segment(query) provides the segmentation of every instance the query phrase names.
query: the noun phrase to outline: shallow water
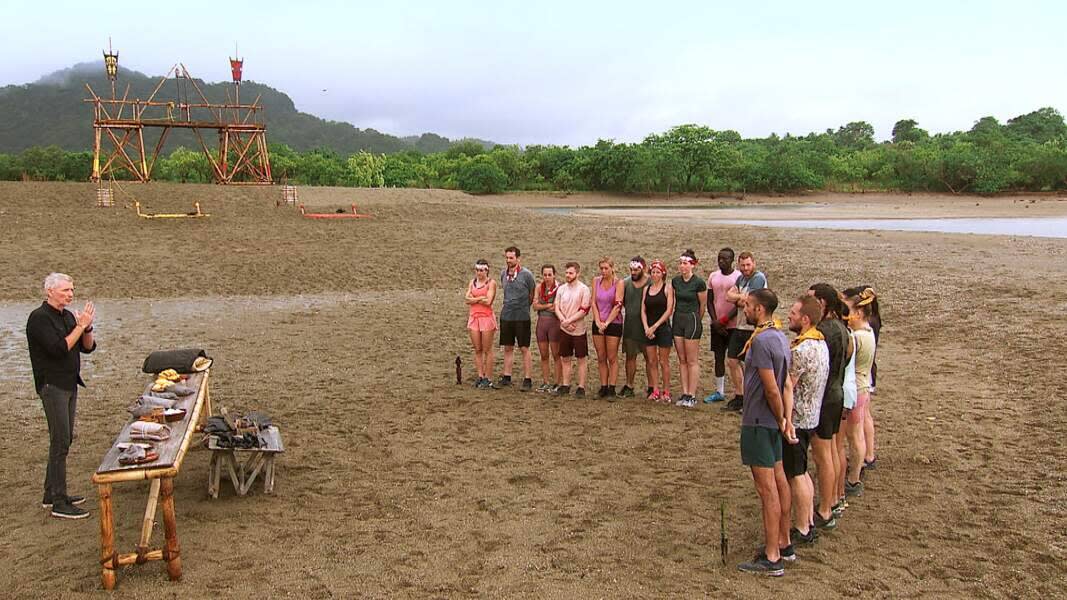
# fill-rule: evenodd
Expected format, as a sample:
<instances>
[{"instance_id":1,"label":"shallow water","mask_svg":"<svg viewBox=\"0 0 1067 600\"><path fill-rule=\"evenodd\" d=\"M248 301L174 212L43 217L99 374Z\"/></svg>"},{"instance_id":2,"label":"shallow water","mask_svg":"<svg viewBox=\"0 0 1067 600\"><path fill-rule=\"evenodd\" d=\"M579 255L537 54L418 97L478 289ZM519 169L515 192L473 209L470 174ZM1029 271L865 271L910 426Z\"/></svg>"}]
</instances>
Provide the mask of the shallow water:
<instances>
[{"instance_id":1,"label":"shallow water","mask_svg":"<svg viewBox=\"0 0 1067 600\"><path fill-rule=\"evenodd\" d=\"M1067 238L1067 217L1044 217L1040 218L952 218L930 219L846 219L824 220L717 220L717 222L769 227L860 230L881 230L1025 236L1061 238Z\"/></svg>"},{"instance_id":2,"label":"shallow water","mask_svg":"<svg viewBox=\"0 0 1067 600\"><path fill-rule=\"evenodd\" d=\"M609 211L613 214L631 218L683 219L708 223L738 224L764 227L853 230L877 230L1002 235L1067 238L1067 217L1033 217L939 218L853 219L819 219L811 217L800 219L725 219L716 217L714 212L725 209L742 209L758 213L786 210L816 213L826 208L826 204L804 205L779 204L746 206L730 205L699 207L690 206L654 207L581 207L542 208L538 211L556 214L569 214L577 210L586 213Z\"/></svg>"}]
</instances>

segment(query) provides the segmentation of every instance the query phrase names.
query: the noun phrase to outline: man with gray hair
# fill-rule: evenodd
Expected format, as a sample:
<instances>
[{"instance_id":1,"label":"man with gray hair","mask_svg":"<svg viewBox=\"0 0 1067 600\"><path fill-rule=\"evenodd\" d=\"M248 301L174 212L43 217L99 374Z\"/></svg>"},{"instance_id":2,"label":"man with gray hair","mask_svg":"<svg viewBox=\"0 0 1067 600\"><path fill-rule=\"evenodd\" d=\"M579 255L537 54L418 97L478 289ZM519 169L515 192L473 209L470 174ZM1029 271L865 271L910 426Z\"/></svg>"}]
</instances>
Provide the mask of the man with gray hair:
<instances>
[{"instance_id":1,"label":"man with gray hair","mask_svg":"<svg viewBox=\"0 0 1067 600\"><path fill-rule=\"evenodd\" d=\"M45 301L28 316L26 332L36 392L41 398L49 430L49 454L44 485L43 507L51 509L51 515L58 518L77 519L88 517L89 513L78 506L85 501L84 497L68 495L66 484L66 458L73 438L78 386L86 387L80 375L80 353L92 353L96 348L93 330L95 308L92 302L86 302L81 312L66 310L75 297L72 277L61 273L51 273L44 281Z\"/></svg>"}]
</instances>

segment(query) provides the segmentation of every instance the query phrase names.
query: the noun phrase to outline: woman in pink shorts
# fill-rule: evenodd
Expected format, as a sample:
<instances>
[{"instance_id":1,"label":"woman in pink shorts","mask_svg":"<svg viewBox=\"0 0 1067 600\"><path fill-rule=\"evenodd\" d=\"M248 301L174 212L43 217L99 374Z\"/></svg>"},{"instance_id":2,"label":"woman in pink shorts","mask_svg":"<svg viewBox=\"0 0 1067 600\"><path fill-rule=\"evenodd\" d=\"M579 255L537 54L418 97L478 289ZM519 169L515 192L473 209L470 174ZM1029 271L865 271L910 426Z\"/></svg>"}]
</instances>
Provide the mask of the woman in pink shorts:
<instances>
[{"instance_id":1,"label":"woman in pink shorts","mask_svg":"<svg viewBox=\"0 0 1067 600\"><path fill-rule=\"evenodd\" d=\"M535 288L532 308L537 311L536 340L538 346L543 384L538 388L538 392L549 393L559 383L562 367L562 360L559 354L560 321L555 313L555 302L558 289L554 265L548 264L541 267L541 281Z\"/></svg>"},{"instance_id":2,"label":"woman in pink shorts","mask_svg":"<svg viewBox=\"0 0 1067 600\"><path fill-rule=\"evenodd\" d=\"M491 381L494 358L493 353L494 343L494 333L497 329L497 323L493 308L493 304L497 291L497 282L489 277L489 263L482 258L475 263L475 277L469 282L464 301L469 305L469 316L467 325L474 352L474 361L479 376L473 387L487 389L492 387Z\"/></svg>"}]
</instances>

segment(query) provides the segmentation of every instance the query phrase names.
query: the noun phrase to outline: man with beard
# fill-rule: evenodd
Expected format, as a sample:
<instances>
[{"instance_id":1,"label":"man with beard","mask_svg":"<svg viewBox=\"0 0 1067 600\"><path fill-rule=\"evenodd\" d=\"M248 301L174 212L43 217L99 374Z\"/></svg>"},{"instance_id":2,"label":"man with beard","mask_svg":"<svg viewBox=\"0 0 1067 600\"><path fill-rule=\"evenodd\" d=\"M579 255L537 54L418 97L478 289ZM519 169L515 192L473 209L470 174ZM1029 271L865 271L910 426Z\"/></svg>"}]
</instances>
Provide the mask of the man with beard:
<instances>
[{"instance_id":1,"label":"man with beard","mask_svg":"<svg viewBox=\"0 0 1067 600\"><path fill-rule=\"evenodd\" d=\"M783 467L791 489L793 505L795 509L795 527L791 532L791 538L799 544L812 544L815 540L813 515L814 487L808 471L808 447L819 420L829 369L829 354L823 335L816 327L822 316L822 307L816 298L805 295L795 301L788 314L788 328L797 335L791 344L791 356L789 376L785 390L785 404L792 406L792 423L795 429L797 442L783 445Z\"/></svg>"},{"instance_id":2,"label":"man with beard","mask_svg":"<svg viewBox=\"0 0 1067 600\"><path fill-rule=\"evenodd\" d=\"M523 380L520 391L526 392L532 390L532 357L530 349L531 331L530 309L533 301L536 282L532 272L521 266L521 252L516 246L510 246L505 251L506 268L501 272L500 282L503 293L503 305L500 317L500 342L504 349L504 357L502 373L498 386L512 386L512 371L515 345L519 346L522 356Z\"/></svg>"},{"instance_id":3,"label":"man with beard","mask_svg":"<svg viewBox=\"0 0 1067 600\"><path fill-rule=\"evenodd\" d=\"M630 276L624 280L624 294L623 305L624 313L623 336L623 349L625 357L625 369L626 383L618 395L622 397L633 397L638 355L643 353L648 342L641 319L641 303L644 290L649 281L646 271L646 261L639 255L630 260ZM648 376L648 364L646 360L646 380L651 380ZM646 392L646 396L652 392L650 387Z\"/></svg>"},{"instance_id":4,"label":"man with beard","mask_svg":"<svg viewBox=\"0 0 1067 600\"><path fill-rule=\"evenodd\" d=\"M552 393L559 396L569 395L574 358L577 358L578 384L575 395L580 397L585 395L585 388L587 373L588 339L586 333L585 317L591 307L591 289L579 280L580 266L578 262L568 262L565 266L565 283L559 286L556 295L555 310L560 323L561 332L559 346L559 354L563 362L561 383Z\"/></svg>"},{"instance_id":5,"label":"man with beard","mask_svg":"<svg viewBox=\"0 0 1067 600\"><path fill-rule=\"evenodd\" d=\"M756 270L756 263L752 253L745 251L738 256L738 269L742 274L727 294L728 299L737 305L739 311L736 326L731 332L727 353L727 367L732 381L743 381L743 351L754 328L746 322L744 315L740 312L746 297L751 292L768 287L767 277L761 272ZM722 410L741 411L743 404L743 394L734 397Z\"/></svg>"},{"instance_id":6,"label":"man with beard","mask_svg":"<svg viewBox=\"0 0 1067 600\"><path fill-rule=\"evenodd\" d=\"M783 393L788 375L790 360L789 342L772 317L779 302L772 290L761 289L748 294L743 303L746 322L754 326L753 332L741 354L746 360L740 442L742 462L749 467L760 499L765 545L752 561L740 564L738 568L743 571L775 576L784 575L784 560L795 560L795 552L790 541L791 494L782 463L782 442L796 443L791 420L791 407L785 405Z\"/></svg>"}]
</instances>

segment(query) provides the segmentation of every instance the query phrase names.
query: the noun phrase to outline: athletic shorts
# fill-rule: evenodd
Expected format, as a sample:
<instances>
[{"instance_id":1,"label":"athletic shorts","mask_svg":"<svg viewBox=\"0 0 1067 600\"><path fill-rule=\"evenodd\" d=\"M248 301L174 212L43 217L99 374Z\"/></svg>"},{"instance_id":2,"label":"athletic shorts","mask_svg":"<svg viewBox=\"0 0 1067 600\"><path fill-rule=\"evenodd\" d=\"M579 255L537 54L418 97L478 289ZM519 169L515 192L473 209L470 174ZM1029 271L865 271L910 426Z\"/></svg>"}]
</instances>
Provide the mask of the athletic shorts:
<instances>
[{"instance_id":1,"label":"athletic shorts","mask_svg":"<svg viewBox=\"0 0 1067 600\"><path fill-rule=\"evenodd\" d=\"M727 358L738 359L745 345L753 332L752 330L742 329L731 329L727 352Z\"/></svg>"},{"instance_id":2,"label":"athletic shorts","mask_svg":"<svg viewBox=\"0 0 1067 600\"><path fill-rule=\"evenodd\" d=\"M728 350L732 329L726 329L724 336L718 333L714 327L709 328L709 348L712 353Z\"/></svg>"},{"instance_id":3,"label":"athletic shorts","mask_svg":"<svg viewBox=\"0 0 1067 600\"><path fill-rule=\"evenodd\" d=\"M655 330L653 339L648 343L660 348L669 348L673 346L673 341L672 326L670 320L667 320Z\"/></svg>"},{"instance_id":4,"label":"athletic shorts","mask_svg":"<svg viewBox=\"0 0 1067 600\"><path fill-rule=\"evenodd\" d=\"M558 343L561 332L559 319L555 316L551 316L539 315L537 319L536 332L536 342Z\"/></svg>"},{"instance_id":5,"label":"athletic shorts","mask_svg":"<svg viewBox=\"0 0 1067 600\"><path fill-rule=\"evenodd\" d=\"M488 331L493 331L497 329L497 323L495 315L490 314L488 315L471 315L468 320L467 327L470 330L481 332Z\"/></svg>"},{"instance_id":6,"label":"athletic shorts","mask_svg":"<svg viewBox=\"0 0 1067 600\"><path fill-rule=\"evenodd\" d=\"M767 468L774 468L775 464L782 460L782 451L783 440L779 430L756 426L742 426L740 433L740 442L742 463L747 466L751 466Z\"/></svg>"},{"instance_id":7,"label":"athletic shorts","mask_svg":"<svg viewBox=\"0 0 1067 600\"><path fill-rule=\"evenodd\" d=\"M869 404L870 398L869 393L865 392L857 395L856 405L849 413L847 419L848 424L853 425L862 423L864 417Z\"/></svg>"},{"instance_id":8,"label":"athletic shorts","mask_svg":"<svg viewBox=\"0 0 1067 600\"><path fill-rule=\"evenodd\" d=\"M579 358L584 358L588 356L588 338L584 333L579 335L571 335L561 330L559 338L559 356L562 358L568 358L572 356Z\"/></svg>"},{"instance_id":9,"label":"athletic shorts","mask_svg":"<svg viewBox=\"0 0 1067 600\"><path fill-rule=\"evenodd\" d=\"M814 430L806 429L796 429L796 436L798 439L798 444L791 444L783 439L782 444L782 458L784 471L787 478L799 477L808 471L808 450Z\"/></svg>"},{"instance_id":10,"label":"athletic shorts","mask_svg":"<svg viewBox=\"0 0 1067 600\"><path fill-rule=\"evenodd\" d=\"M623 345L623 351L627 358L634 357L643 353L647 343L629 338L624 337L622 345Z\"/></svg>"},{"instance_id":11,"label":"athletic shorts","mask_svg":"<svg viewBox=\"0 0 1067 600\"><path fill-rule=\"evenodd\" d=\"M510 346L529 347L531 338L531 322L528 318L527 320L500 320L500 346Z\"/></svg>"},{"instance_id":12,"label":"athletic shorts","mask_svg":"<svg viewBox=\"0 0 1067 600\"><path fill-rule=\"evenodd\" d=\"M702 324L701 317L695 313L677 313L673 314L672 333L673 337L680 337L690 340L699 340L702 336Z\"/></svg>"},{"instance_id":13,"label":"athletic shorts","mask_svg":"<svg viewBox=\"0 0 1067 600\"><path fill-rule=\"evenodd\" d=\"M591 335L595 336L618 337L622 338L623 332L623 324L615 322L607 324L607 326L602 332L597 326L595 322L592 325Z\"/></svg>"},{"instance_id":14,"label":"athletic shorts","mask_svg":"<svg viewBox=\"0 0 1067 600\"><path fill-rule=\"evenodd\" d=\"M821 405L819 423L813 431L820 439L829 440L840 431L840 424L842 420L843 407L843 403L839 402L825 402Z\"/></svg>"}]
</instances>

